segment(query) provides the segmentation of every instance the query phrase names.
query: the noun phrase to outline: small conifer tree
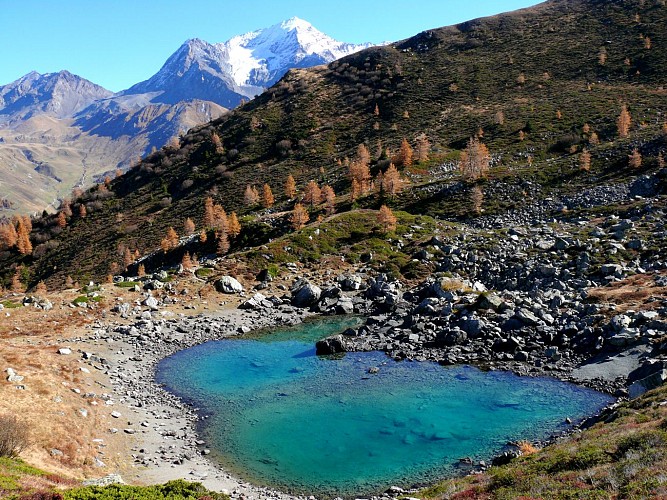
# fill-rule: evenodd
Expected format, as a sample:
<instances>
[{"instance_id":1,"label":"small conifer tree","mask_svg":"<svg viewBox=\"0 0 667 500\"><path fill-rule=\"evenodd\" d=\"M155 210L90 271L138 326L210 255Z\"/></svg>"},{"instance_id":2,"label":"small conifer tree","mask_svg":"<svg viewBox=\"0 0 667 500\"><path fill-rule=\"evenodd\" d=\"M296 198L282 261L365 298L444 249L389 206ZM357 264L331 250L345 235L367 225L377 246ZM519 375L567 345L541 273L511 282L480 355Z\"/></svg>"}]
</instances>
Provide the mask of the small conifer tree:
<instances>
[{"instance_id":1,"label":"small conifer tree","mask_svg":"<svg viewBox=\"0 0 667 500\"><path fill-rule=\"evenodd\" d=\"M382 205L378 213L377 219L380 225L385 233L392 231L396 229L397 219L394 215L392 211L386 205Z\"/></svg>"}]
</instances>

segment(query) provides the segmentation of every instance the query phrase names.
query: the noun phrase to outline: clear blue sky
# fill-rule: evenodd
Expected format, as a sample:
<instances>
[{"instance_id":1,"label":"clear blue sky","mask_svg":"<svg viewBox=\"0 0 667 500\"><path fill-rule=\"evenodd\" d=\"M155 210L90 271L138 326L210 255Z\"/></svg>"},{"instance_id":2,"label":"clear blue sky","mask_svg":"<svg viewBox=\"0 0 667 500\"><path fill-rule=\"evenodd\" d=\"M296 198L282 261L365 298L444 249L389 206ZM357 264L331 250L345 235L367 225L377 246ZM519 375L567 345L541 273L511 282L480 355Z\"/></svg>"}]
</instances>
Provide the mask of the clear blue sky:
<instances>
[{"instance_id":1,"label":"clear blue sky","mask_svg":"<svg viewBox=\"0 0 667 500\"><path fill-rule=\"evenodd\" d=\"M537 4L539 0L277 0L0 0L0 15L3 21L0 31L0 86L13 81L32 70L45 73L66 69L113 91L119 91L152 76L181 44L189 38L200 38L212 43L223 42L235 35L269 26L294 16L300 17L337 40L349 42L375 42L401 40L428 29Z\"/></svg>"}]
</instances>

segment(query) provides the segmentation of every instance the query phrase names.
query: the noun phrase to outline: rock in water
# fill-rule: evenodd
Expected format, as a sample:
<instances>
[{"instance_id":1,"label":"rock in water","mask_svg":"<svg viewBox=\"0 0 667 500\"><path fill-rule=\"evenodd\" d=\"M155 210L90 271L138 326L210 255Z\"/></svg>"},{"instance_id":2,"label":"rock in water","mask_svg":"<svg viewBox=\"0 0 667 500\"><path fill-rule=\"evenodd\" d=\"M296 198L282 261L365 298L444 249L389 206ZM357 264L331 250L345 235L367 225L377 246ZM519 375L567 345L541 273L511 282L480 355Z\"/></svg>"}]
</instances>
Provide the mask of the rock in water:
<instances>
[{"instance_id":1,"label":"rock in water","mask_svg":"<svg viewBox=\"0 0 667 500\"><path fill-rule=\"evenodd\" d=\"M327 355L346 352L346 347L343 338L343 336L339 334L321 340L316 343L316 355Z\"/></svg>"}]
</instances>

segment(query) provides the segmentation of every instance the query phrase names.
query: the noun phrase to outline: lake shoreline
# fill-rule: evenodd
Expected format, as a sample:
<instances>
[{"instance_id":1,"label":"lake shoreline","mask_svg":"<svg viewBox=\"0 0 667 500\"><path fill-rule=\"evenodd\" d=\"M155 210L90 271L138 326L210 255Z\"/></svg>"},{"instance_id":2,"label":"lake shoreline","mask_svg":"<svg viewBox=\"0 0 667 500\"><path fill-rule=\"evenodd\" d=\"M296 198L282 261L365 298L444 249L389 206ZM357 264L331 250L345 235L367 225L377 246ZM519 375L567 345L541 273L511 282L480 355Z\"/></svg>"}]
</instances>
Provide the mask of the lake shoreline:
<instances>
[{"instance_id":1,"label":"lake shoreline","mask_svg":"<svg viewBox=\"0 0 667 500\"><path fill-rule=\"evenodd\" d=\"M107 369L116 393L121 397L121 401L132 413L132 426L121 432L130 431L137 443L133 448L134 467L127 481L149 484L182 478L201 482L211 490L227 492L233 497L290 499L295 498L306 498L251 484L236 477L205 456L206 444L201 441L196 431L200 418L195 409L161 387L155 382L155 368L161 360L178 351L206 342L240 335L265 328L294 325L308 318L323 317L285 304L269 314L232 308L204 315L167 320L140 320L131 325L109 325L91 338L82 341L93 344L101 357L108 361ZM577 430L573 428L553 436L552 440L559 439ZM464 472L473 472L475 467Z\"/></svg>"}]
</instances>

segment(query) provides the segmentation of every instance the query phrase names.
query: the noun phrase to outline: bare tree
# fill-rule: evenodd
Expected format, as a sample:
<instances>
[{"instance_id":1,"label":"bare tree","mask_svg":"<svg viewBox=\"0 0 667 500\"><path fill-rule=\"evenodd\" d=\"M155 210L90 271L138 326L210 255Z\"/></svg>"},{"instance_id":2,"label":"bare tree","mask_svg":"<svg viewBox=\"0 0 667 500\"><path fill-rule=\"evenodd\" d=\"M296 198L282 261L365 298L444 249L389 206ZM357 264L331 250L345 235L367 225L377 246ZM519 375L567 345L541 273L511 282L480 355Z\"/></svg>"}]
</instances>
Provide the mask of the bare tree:
<instances>
[{"instance_id":1,"label":"bare tree","mask_svg":"<svg viewBox=\"0 0 667 500\"><path fill-rule=\"evenodd\" d=\"M464 179L468 181L473 181L485 176L487 174L490 164L490 155L487 147L475 137L469 139L466 149L462 152L460 160L460 169Z\"/></svg>"}]
</instances>

